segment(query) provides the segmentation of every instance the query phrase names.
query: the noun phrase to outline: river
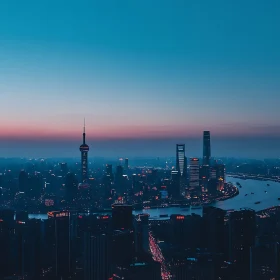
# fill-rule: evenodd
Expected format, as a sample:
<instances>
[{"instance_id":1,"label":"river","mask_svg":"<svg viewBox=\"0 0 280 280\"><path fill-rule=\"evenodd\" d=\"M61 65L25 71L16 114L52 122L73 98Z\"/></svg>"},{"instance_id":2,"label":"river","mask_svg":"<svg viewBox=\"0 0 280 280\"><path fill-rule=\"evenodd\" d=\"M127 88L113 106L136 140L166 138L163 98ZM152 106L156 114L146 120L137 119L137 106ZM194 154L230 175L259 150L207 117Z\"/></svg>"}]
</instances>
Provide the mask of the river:
<instances>
[{"instance_id":1,"label":"river","mask_svg":"<svg viewBox=\"0 0 280 280\"><path fill-rule=\"evenodd\" d=\"M217 202L212 204L214 206L226 210L234 209L235 210L240 210L240 208L250 208L257 211L261 210L278 205L280 205L280 201L278 201L278 197L280 197L280 183L275 182L271 181L263 181L247 179L247 180L231 177L227 177L227 182L231 182L234 183L239 182L243 188L239 188L239 195L227 200ZM154 209L140 210L134 211L134 214L145 213L149 213L151 218L155 218L161 215L181 214L186 215L193 213L201 215L202 213L202 209L195 209L175 207L170 207L168 208L160 208ZM44 214L30 214L28 218L46 219L48 215ZM259 205L254 203L258 201L262 202Z\"/></svg>"}]
</instances>

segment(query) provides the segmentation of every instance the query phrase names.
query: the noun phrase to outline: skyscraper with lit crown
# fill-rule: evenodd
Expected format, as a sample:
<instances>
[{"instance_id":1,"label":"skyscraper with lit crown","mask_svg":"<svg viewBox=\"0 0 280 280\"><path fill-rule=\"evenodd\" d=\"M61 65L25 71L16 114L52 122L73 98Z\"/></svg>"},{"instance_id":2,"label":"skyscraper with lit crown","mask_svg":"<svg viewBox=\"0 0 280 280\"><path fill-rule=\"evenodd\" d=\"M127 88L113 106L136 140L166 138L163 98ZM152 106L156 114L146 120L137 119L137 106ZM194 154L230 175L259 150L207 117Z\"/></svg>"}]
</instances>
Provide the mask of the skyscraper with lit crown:
<instances>
[{"instance_id":1,"label":"skyscraper with lit crown","mask_svg":"<svg viewBox=\"0 0 280 280\"><path fill-rule=\"evenodd\" d=\"M186 175L186 163L185 148L185 144L177 144L176 147L176 169L180 174L182 177Z\"/></svg>"},{"instance_id":2,"label":"skyscraper with lit crown","mask_svg":"<svg viewBox=\"0 0 280 280\"><path fill-rule=\"evenodd\" d=\"M82 183L86 183L88 179L88 155L89 147L86 143L85 140L86 136L85 129L85 120L84 122L83 139L83 143L80 147L81 157L81 173Z\"/></svg>"},{"instance_id":3,"label":"skyscraper with lit crown","mask_svg":"<svg viewBox=\"0 0 280 280\"><path fill-rule=\"evenodd\" d=\"M185 144L177 144L176 147L176 171L178 171L178 174L180 178L180 192L181 194L184 193L185 189L187 174L187 160L185 154Z\"/></svg>"}]
</instances>

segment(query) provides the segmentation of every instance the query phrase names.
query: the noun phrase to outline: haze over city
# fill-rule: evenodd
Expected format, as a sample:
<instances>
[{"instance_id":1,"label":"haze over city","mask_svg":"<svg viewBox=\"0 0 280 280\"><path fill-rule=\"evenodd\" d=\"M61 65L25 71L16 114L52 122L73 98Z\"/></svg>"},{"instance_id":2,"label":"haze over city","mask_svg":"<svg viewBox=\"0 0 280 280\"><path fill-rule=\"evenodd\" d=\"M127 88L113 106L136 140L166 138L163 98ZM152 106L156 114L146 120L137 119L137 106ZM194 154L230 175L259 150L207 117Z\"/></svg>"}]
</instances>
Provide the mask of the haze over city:
<instances>
[{"instance_id":1,"label":"haze over city","mask_svg":"<svg viewBox=\"0 0 280 280\"><path fill-rule=\"evenodd\" d=\"M213 154L220 156L253 157L258 158L279 156L280 127L279 122L280 83L279 26L279 1L248 1L244 2L204 1L143 1L135 3L131 1L114 2L88 1L50 1L1 2L0 23L1 27L0 36L0 90L2 98L0 105L0 156L25 156L29 157L62 156L72 157L80 155L77 146L81 141L83 118L86 118L88 143L91 147L90 156L174 156L174 144L180 142L186 143L188 154L200 157L202 130L211 130L213 141Z\"/></svg>"}]
</instances>

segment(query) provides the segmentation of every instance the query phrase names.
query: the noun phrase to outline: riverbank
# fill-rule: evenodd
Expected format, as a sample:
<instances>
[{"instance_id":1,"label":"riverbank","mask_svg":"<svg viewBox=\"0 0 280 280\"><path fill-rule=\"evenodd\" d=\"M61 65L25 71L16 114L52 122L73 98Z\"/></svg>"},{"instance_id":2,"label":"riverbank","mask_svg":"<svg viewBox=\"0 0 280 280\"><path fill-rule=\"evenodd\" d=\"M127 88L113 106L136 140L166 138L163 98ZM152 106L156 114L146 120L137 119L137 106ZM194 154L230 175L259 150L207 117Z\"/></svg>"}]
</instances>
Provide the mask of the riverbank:
<instances>
[{"instance_id":1,"label":"riverbank","mask_svg":"<svg viewBox=\"0 0 280 280\"><path fill-rule=\"evenodd\" d=\"M265 181L271 181L275 182L280 183L280 177L278 176L272 176L270 177L257 175L253 175L237 173L228 173L227 176L229 177L238 178L244 180L248 180L248 179L252 180Z\"/></svg>"}]
</instances>

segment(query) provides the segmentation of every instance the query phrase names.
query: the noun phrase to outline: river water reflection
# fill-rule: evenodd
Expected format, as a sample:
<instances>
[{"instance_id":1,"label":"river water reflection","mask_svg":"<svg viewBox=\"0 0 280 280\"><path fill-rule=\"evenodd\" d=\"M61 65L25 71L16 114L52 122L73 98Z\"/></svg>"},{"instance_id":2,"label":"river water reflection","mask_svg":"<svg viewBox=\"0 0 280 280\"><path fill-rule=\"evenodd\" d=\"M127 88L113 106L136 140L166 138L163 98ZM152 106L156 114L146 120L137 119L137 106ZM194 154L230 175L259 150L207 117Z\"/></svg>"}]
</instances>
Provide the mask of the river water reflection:
<instances>
[{"instance_id":1,"label":"river water reflection","mask_svg":"<svg viewBox=\"0 0 280 280\"><path fill-rule=\"evenodd\" d=\"M234 209L235 210L240 210L240 208L250 208L257 211L278 205L280 205L280 201L278 201L278 197L280 197L280 183L275 182L271 181L248 180L244 180L237 178L231 177L227 177L227 181L234 183L239 182L242 186L239 190L239 195L227 200L214 203L213 206L226 210ZM168 208L162 208L142 210L134 211L134 214L145 213L150 214L150 217L158 217L162 215L180 214L187 215L191 213L202 214L202 209L197 209L174 207ZM47 214L30 214L29 218L45 219L47 218ZM254 203L260 201L259 205Z\"/></svg>"}]
</instances>

